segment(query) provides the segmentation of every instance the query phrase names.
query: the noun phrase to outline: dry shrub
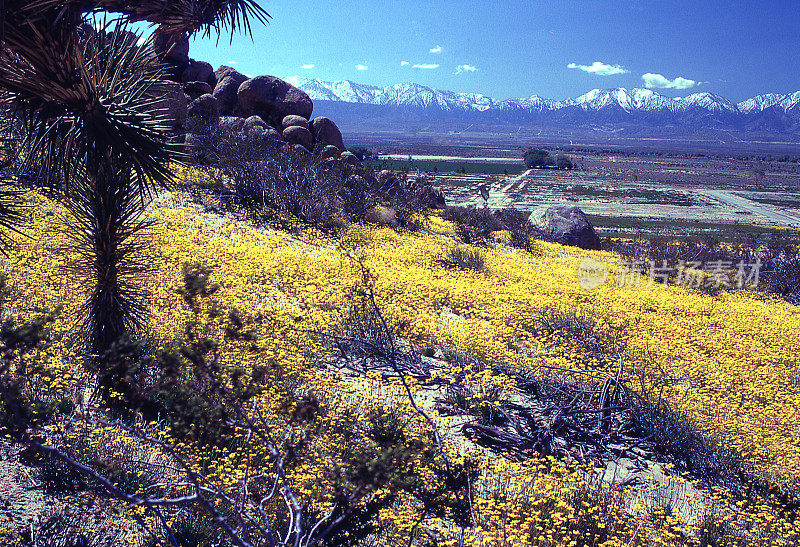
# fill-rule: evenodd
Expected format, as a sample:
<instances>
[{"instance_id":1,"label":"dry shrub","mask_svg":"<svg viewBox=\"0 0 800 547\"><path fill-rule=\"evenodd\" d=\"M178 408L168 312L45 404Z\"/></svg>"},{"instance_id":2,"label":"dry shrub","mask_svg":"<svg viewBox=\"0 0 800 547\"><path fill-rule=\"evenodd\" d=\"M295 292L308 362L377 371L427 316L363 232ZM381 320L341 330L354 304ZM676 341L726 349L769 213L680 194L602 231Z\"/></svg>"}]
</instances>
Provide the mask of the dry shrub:
<instances>
[{"instance_id":1,"label":"dry shrub","mask_svg":"<svg viewBox=\"0 0 800 547\"><path fill-rule=\"evenodd\" d=\"M512 207L495 210L486 208L464 207L448 207L442 218L455 223L456 233L463 242L469 244L483 244L490 240L493 232L505 231L509 233L512 246L526 250L531 250L531 239L547 240L546 234L528 222L529 214Z\"/></svg>"},{"instance_id":2,"label":"dry shrub","mask_svg":"<svg viewBox=\"0 0 800 547\"><path fill-rule=\"evenodd\" d=\"M361 165L350 165L337 159L323 159L317 150L310 152L300 147L292 146L263 133L255 132L248 133L219 128L199 139L199 150L195 155L195 162L213 166L222 173L223 183L219 192L222 204L245 206L258 219L285 227L286 214L302 223L331 231L343 227L345 222L363 222L368 211L376 206L385 206L393 209L398 226L408 227L411 217L428 206L429 202L424 192L427 180L398 173L387 182L381 182L371 170Z\"/></svg>"},{"instance_id":3,"label":"dry shrub","mask_svg":"<svg viewBox=\"0 0 800 547\"><path fill-rule=\"evenodd\" d=\"M472 249L468 247L457 246L451 249L447 256L440 261L447 267L455 269L476 271L477 272L484 271L486 266L484 253L477 249Z\"/></svg>"}]
</instances>

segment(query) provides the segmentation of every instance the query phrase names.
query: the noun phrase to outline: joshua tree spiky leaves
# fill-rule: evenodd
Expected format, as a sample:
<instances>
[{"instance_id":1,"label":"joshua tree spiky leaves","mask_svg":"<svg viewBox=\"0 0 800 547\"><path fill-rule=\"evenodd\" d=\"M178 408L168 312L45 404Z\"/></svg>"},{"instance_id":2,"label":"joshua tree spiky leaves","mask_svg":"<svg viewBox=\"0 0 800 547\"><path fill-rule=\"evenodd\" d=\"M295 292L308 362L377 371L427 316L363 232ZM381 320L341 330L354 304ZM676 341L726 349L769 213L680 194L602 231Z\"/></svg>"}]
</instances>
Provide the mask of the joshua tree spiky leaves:
<instances>
[{"instance_id":1,"label":"joshua tree spiky leaves","mask_svg":"<svg viewBox=\"0 0 800 547\"><path fill-rule=\"evenodd\" d=\"M169 185L171 180L170 163L182 159L179 148L169 144L158 90L165 76L151 43L128 31L126 24L143 20L160 26L159 32L173 35L243 30L249 33L251 20L266 21L268 15L252 0L0 0L0 99L4 108L23 119L26 137L26 157L30 168L35 162L42 181L61 194L74 217L74 235L83 273L90 275L94 285L86 305L86 327L92 353L101 356L123 334L137 327L143 310L142 297L133 280L142 267L134 258L141 245L136 236L146 226L139 217L152 188ZM95 31L91 19L105 12L118 14L111 27Z\"/></svg>"}]
</instances>

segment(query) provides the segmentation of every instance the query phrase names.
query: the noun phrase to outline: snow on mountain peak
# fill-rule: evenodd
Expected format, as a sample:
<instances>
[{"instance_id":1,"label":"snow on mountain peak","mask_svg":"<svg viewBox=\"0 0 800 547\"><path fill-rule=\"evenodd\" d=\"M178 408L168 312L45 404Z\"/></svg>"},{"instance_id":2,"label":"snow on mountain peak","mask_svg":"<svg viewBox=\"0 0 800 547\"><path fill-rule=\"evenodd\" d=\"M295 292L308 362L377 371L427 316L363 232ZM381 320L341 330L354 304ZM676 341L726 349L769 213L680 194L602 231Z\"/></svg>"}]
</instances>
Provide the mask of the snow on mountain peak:
<instances>
[{"instance_id":1,"label":"snow on mountain peak","mask_svg":"<svg viewBox=\"0 0 800 547\"><path fill-rule=\"evenodd\" d=\"M771 107L781 102L781 101L786 96L778 94L770 93L756 96L736 104L739 111L743 113L759 112Z\"/></svg>"},{"instance_id":2,"label":"snow on mountain peak","mask_svg":"<svg viewBox=\"0 0 800 547\"><path fill-rule=\"evenodd\" d=\"M660 94L652 89L634 88L594 89L573 99L555 101L534 95L524 98L515 98L499 101L478 93L461 93L438 90L415 83L404 83L383 87L360 84L350 81L329 82L295 76L285 80L308 93L312 100L321 100L417 108L432 108L444 111L461 112L480 112L492 110L522 110L533 112L553 111L568 107L577 108L586 112L618 108L628 113L645 112L669 112L676 113L698 109L718 114L747 114L775 106L787 111L800 108L800 91L789 95L771 94L760 95L736 104L725 98L708 92L694 93L685 97L671 98Z\"/></svg>"},{"instance_id":3,"label":"snow on mountain peak","mask_svg":"<svg viewBox=\"0 0 800 547\"><path fill-rule=\"evenodd\" d=\"M716 112L738 112L737 106L727 99L708 92L694 93L686 97L674 99L689 107L697 107Z\"/></svg>"}]
</instances>

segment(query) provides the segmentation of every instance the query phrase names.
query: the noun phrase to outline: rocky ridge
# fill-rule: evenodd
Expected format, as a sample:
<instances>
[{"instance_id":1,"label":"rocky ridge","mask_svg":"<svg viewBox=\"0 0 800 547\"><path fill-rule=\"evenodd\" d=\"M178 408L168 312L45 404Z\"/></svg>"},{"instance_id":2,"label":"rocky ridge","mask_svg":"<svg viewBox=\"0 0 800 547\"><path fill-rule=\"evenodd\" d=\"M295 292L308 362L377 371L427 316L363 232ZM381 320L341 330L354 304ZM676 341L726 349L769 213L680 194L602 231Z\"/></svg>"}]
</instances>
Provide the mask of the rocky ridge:
<instances>
[{"instance_id":1,"label":"rocky ridge","mask_svg":"<svg viewBox=\"0 0 800 547\"><path fill-rule=\"evenodd\" d=\"M154 34L154 46L159 57L169 68L168 74L174 83L166 87L162 108L167 112L168 122L174 130L174 140L197 146L220 129L245 134L249 137L273 141L279 145L292 145L311 153L325 151L325 159L333 161L353 162L346 150L340 130L332 120L324 117L312 118L313 102L307 93L276 76L264 75L251 78L240 73L232 67L222 66L215 70L209 63L190 58L187 35L171 35L158 28Z\"/></svg>"}]
</instances>

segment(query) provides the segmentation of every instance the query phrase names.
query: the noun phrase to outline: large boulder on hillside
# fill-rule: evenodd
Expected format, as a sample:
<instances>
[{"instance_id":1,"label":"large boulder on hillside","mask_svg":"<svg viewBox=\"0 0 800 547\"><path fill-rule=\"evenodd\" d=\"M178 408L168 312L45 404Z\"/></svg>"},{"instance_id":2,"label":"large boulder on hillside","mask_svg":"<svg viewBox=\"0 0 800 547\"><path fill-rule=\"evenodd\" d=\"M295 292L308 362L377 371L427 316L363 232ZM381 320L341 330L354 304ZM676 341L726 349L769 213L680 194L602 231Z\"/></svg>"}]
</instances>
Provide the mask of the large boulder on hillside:
<instances>
[{"instance_id":1,"label":"large boulder on hillside","mask_svg":"<svg viewBox=\"0 0 800 547\"><path fill-rule=\"evenodd\" d=\"M253 115L249 117L244 120L244 124L245 130L249 130L255 127L261 127L265 129L269 128L269 126L261 117Z\"/></svg>"},{"instance_id":2,"label":"large boulder on hillside","mask_svg":"<svg viewBox=\"0 0 800 547\"><path fill-rule=\"evenodd\" d=\"M214 78L219 81L226 75L230 72L237 72L232 66L222 65L214 71Z\"/></svg>"},{"instance_id":3,"label":"large boulder on hillside","mask_svg":"<svg viewBox=\"0 0 800 547\"><path fill-rule=\"evenodd\" d=\"M345 147L343 141L341 132L333 121L326 117L318 117L311 121L311 131L318 143L322 145L329 145L336 146L339 150L344 151Z\"/></svg>"},{"instance_id":4,"label":"large boulder on hillside","mask_svg":"<svg viewBox=\"0 0 800 547\"><path fill-rule=\"evenodd\" d=\"M313 137L309 130L300 126L289 126L283 132L283 137L291 144L297 144L302 146L311 151L314 148L313 143Z\"/></svg>"},{"instance_id":5,"label":"large boulder on hillside","mask_svg":"<svg viewBox=\"0 0 800 547\"><path fill-rule=\"evenodd\" d=\"M341 154L341 158L346 164L351 165L359 165L360 161L356 155L349 151L346 151Z\"/></svg>"},{"instance_id":6,"label":"large boulder on hillside","mask_svg":"<svg viewBox=\"0 0 800 547\"><path fill-rule=\"evenodd\" d=\"M311 116L313 109L313 104L310 98L305 92L274 76L259 76L246 81L239 86L238 93L238 106L243 116L258 115L273 127L280 128L284 117L291 115L297 115L307 119Z\"/></svg>"},{"instance_id":7,"label":"large boulder on hillside","mask_svg":"<svg viewBox=\"0 0 800 547\"><path fill-rule=\"evenodd\" d=\"M209 77L215 73L211 64L203 61L198 61L190 59L186 67L181 74L181 82L195 82L199 81L208 83Z\"/></svg>"},{"instance_id":8,"label":"large boulder on hillside","mask_svg":"<svg viewBox=\"0 0 800 547\"><path fill-rule=\"evenodd\" d=\"M237 104L238 100L237 96L238 90L241 84L248 80L247 76L242 74L230 67L222 66L214 73L217 80L213 93L219 104L221 114L225 116L229 116L237 113Z\"/></svg>"},{"instance_id":9,"label":"large boulder on hillside","mask_svg":"<svg viewBox=\"0 0 800 547\"><path fill-rule=\"evenodd\" d=\"M189 65L189 39L187 34L170 32L160 27L153 32L154 48L157 55L171 64L183 67Z\"/></svg>"},{"instance_id":10,"label":"large boulder on hillside","mask_svg":"<svg viewBox=\"0 0 800 547\"><path fill-rule=\"evenodd\" d=\"M296 126L302 127L306 129L310 129L309 124L307 119L301 116L295 115L288 115L283 118L281 125L284 130L289 127Z\"/></svg>"},{"instance_id":11,"label":"large boulder on hillside","mask_svg":"<svg viewBox=\"0 0 800 547\"><path fill-rule=\"evenodd\" d=\"M189 101L186 97L180 84L172 82L163 82L153 87L152 92L156 97L161 97L156 107L164 117L167 125L174 128L178 129L183 127L187 118Z\"/></svg>"},{"instance_id":12,"label":"large boulder on hillside","mask_svg":"<svg viewBox=\"0 0 800 547\"><path fill-rule=\"evenodd\" d=\"M184 84L183 89L184 93L188 96L191 101L195 100L201 96L207 94L211 94L212 90L211 86L207 82L201 81L195 81Z\"/></svg>"},{"instance_id":13,"label":"large boulder on hillside","mask_svg":"<svg viewBox=\"0 0 800 547\"><path fill-rule=\"evenodd\" d=\"M376 206L367 211L364 216L364 220L366 223L375 224L382 226L397 227L396 213L394 209L388 207Z\"/></svg>"},{"instance_id":14,"label":"large boulder on hillside","mask_svg":"<svg viewBox=\"0 0 800 547\"><path fill-rule=\"evenodd\" d=\"M533 212L529 218L529 222L544 233L548 237L561 244L574 246L589 250L601 250L601 242L599 236L583 211L575 206L551 206L546 209Z\"/></svg>"},{"instance_id":15,"label":"large boulder on hillside","mask_svg":"<svg viewBox=\"0 0 800 547\"><path fill-rule=\"evenodd\" d=\"M199 134L206 133L214 130L219 127L220 115L218 101L210 94L205 94L195 100L189 105L186 126L188 131L192 133Z\"/></svg>"},{"instance_id":16,"label":"large boulder on hillside","mask_svg":"<svg viewBox=\"0 0 800 547\"><path fill-rule=\"evenodd\" d=\"M340 150L336 147L331 145L327 145L320 151L320 156L323 160L331 158L339 158L340 154Z\"/></svg>"}]
</instances>

